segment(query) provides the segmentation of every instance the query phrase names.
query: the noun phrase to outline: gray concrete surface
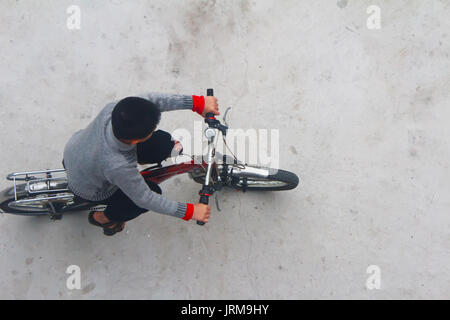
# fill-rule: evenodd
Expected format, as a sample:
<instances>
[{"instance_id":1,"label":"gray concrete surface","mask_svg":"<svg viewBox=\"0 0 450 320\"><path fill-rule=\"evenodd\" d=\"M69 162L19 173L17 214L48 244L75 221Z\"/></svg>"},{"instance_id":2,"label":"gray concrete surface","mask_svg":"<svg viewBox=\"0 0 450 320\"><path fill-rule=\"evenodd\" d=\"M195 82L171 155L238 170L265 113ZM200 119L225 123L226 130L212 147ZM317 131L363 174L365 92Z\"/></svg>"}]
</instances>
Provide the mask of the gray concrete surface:
<instances>
[{"instance_id":1,"label":"gray concrete surface","mask_svg":"<svg viewBox=\"0 0 450 320\"><path fill-rule=\"evenodd\" d=\"M294 191L264 194L242 194L231 191L223 193L222 212L214 212L210 223L204 227L149 212L128 224L125 231L111 238L103 236L100 230L88 224L85 212L66 216L62 221L6 215L0 215L0 298L5 299L248 299L335 299L450 298L450 243L449 102L450 82L449 1L302 1L294 0L272 1L161 1L80 0L62 1L3 0L0 4L0 115L1 121L0 172L3 176L12 171L59 168L64 144L73 132L87 125L107 101L146 91L203 94L207 87L214 87L221 107L234 106L232 127L280 129L280 167L298 173L302 185ZM198 186L184 176L162 184L166 196L182 201L196 201ZM164 117L161 126L170 131L180 127L192 129L196 114L185 111ZM66 267L77 264L81 269L81 290L66 289ZM381 10L381 30L371 30L366 27L368 5L378 5ZM81 30L67 30L68 6L77 4L81 10ZM370 291L366 286L370 264L381 269L381 287ZM1 180L0 189L9 186L6 180Z\"/></svg>"}]
</instances>

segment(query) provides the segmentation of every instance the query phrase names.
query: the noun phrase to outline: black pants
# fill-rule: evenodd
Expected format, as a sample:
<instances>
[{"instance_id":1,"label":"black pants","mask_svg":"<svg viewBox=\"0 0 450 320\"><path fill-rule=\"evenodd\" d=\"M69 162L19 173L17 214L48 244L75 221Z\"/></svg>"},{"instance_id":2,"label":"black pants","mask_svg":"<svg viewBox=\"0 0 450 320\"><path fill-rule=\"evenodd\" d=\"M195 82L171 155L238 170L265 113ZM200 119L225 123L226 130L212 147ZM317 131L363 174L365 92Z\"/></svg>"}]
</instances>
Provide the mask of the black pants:
<instances>
[{"instance_id":1,"label":"black pants","mask_svg":"<svg viewBox=\"0 0 450 320\"><path fill-rule=\"evenodd\" d=\"M174 141L169 133L161 130L157 130L153 134L147 141L137 144L137 155L138 163L143 164L154 164L159 163L166 159L170 156L174 146ZM107 205L105 212L106 217L111 221L120 222L132 220L148 210L137 206L122 190L118 189L112 196L104 200L95 202L91 201L94 204L102 204ZM151 190L162 195L162 190L157 184L150 181L146 181ZM75 195L74 201L86 202L87 200L81 198Z\"/></svg>"}]
</instances>

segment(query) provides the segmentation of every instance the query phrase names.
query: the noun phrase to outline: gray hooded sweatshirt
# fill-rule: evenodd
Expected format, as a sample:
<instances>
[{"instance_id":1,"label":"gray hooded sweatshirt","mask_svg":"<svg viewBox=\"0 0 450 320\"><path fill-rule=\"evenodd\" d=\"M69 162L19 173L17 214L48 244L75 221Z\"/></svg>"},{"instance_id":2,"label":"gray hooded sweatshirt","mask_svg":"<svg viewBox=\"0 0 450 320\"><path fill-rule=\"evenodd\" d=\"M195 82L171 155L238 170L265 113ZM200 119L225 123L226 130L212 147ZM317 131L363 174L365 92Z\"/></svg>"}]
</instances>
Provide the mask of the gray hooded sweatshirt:
<instances>
[{"instance_id":1,"label":"gray hooded sweatshirt","mask_svg":"<svg viewBox=\"0 0 450 320\"><path fill-rule=\"evenodd\" d=\"M66 168L69 188L75 195L90 201L99 201L107 199L119 188L139 207L160 213L182 218L186 215L187 204L168 199L152 191L148 186L139 172L137 165L137 150L136 145L129 145L122 142L115 137L112 130L111 119L112 110L118 101L106 105L98 115L86 128L75 133L66 144L64 151L64 163ZM193 108L192 96L155 93L150 93L139 97L145 98L156 104L162 112L167 111Z\"/></svg>"}]
</instances>

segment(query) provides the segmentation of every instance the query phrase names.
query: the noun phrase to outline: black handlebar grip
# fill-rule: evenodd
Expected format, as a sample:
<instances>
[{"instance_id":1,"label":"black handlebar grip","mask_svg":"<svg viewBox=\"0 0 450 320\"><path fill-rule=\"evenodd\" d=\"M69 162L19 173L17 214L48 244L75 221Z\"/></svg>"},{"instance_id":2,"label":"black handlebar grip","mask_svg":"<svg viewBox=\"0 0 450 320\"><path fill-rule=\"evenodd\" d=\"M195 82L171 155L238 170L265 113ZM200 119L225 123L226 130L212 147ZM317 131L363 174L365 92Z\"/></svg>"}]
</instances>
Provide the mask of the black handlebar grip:
<instances>
[{"instance_id":1,"label":"black handlebar grip","mask_svg":"<svg viewBox=\"0 0 450 320\"><path fill-rule=\"evenodd\" d=\"M203 204L204 204L208 205L209 203L209 196L203 195L201 195L200 198L199 202ZM197 221L197 224L199 225L203 225L206 223L199 221Z\"/></svg>"},{"instance_id":2,"label":"black handlebar grip","mask_svg":"<svg viewBox=\"0 0 450 320\"><path fill-rule=\"evenodd\" d=\"M201 195L200 198L199 202L203 204L204 204L208 205L209 203L209 196L205 195Z\"/></svg>"},{"instance_id":3,"label":"black handlebar grip","mask_svg":"<svg viewBox=\"0 0 450 320\"><path fill-rule=\"evenodd\" d=\"M210 89L207 89L207 96L214 96L214 90L212 88L208 88ZM207 113L205 116L205 118L211 118L211 117L215 119L215 117L213 113Z\"/></svg>"}]
</instances>

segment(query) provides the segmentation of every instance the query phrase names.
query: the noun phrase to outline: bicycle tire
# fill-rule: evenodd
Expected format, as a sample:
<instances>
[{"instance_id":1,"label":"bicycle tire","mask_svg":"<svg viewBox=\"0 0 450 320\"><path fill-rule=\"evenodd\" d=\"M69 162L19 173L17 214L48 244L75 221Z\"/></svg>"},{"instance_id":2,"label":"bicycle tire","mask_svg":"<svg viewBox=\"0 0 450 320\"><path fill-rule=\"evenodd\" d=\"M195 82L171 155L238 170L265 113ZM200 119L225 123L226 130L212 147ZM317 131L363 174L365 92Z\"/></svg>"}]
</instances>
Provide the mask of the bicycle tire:
<instances>
[{"instance_id":1,"label":"bicycle tire","mask_svg":"<svg viewBox=\"0 0 450 320\"><path fill-rule=\"evenodd\" d=\"M52 212L47 207L40 210L33 210L27 209L19 210L11 207L9 203L15 201L14 192L14 188L10 187L0 192L0 213L5 213L26 216L46 216L44 215L52 216ZM101 202L82 201L72 202L68 206L66 200L61 199L59 204L57 200L52 200L54 206L58 206L56 216L61 215L88 210L95 210L102 211L106 205ZM29 193L26 190L26 184L17 184L16 189L17 200L23 200L21 199L31 198ZM54 192L53 195L64 193L67 192ZM45 194L41 194L36 196L38 197L45 196Z\"/></svg>"},{"instance_id":2,"label":"bicycle tire","mask_svg":"<svg viewBox=\"0 0 450 320\"><path fill-rule=\"evenodd\" d=\"M232 187L239 190L270 191L279 191L290 190L294 189L298 186L299 182L298 176L294 173L289 171L278 169L279 170L271 169L267 169L272 173L267 176L267 178L247 178L247 183L250 182L256 183L253 185L246 185L240 182L235 181L240 179L236 177L232 183ZM274 184L271 186L269 185L273 182L278 182L282 183L277 186ZM261 184L267 184L267 186L257 186L258 181Z\"/></svg>"},{"instance_id":3,"label":"bicycle tire","mask_svg":"<svg viewBox=\"0 0 450 320\"><path fill-rule=\"evenodd\" d=\"M19 210L14 208L10 206L10 202L11 203L15 201L14 190L13 186L4 190L0 192L0 212L4 213L27 216L38 216L51 215L47 208L37 209L32 210L28 209ZM25 188L26 184L18 184L16 187L16 192L17 200L25 199L31 197L28 193Z\"/></svg>"}]
</instances>

